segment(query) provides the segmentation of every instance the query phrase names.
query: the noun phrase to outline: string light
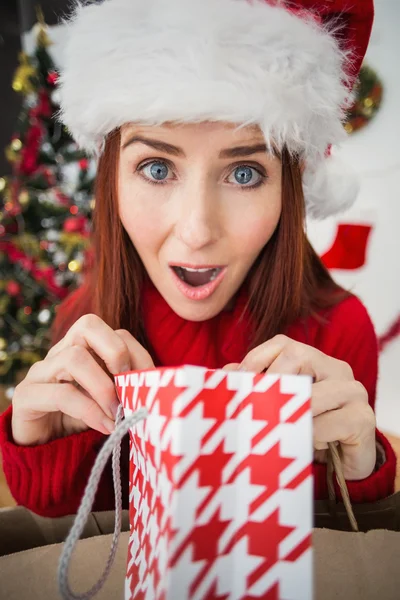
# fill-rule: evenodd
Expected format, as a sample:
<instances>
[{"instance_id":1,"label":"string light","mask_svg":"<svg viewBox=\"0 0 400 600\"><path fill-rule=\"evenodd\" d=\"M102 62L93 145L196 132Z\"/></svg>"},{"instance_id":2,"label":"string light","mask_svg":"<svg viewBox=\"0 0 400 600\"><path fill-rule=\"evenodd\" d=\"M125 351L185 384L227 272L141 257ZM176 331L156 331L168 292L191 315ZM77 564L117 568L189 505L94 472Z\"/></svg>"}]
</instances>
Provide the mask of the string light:
<instances>
[{"instance_id":1,"label":"string light","mask_svg":"<svg viewBox=\"0 0 400 600\"><path fill-rule=\"evenodd\" d=\"M13 151L18 152L21 150L22 146L22 141L19 139L14 139L11 143L11 147Z\"/></svg>"},{"instance_id":2,"label":"string light","mask_svg":"<svg viewBox=\"0 0 400 600\"><path fill-rule=\"evenodd\" d=\"M79 272L81 268L81 264L76 260L71 260L68 265L68 269L72 272Z\"/></svg>"},{"instance_id":3,"label":"string light","mask_svg":"<svg viewBox=\"0 0 400 600\"><path fill-rule=\"evenodd\" d=\"M29 193L25 190L21 192L18 199L19 199L19 203L24 206L28 204L30 199L29 197Z\"/></svg>"}]
</instances>

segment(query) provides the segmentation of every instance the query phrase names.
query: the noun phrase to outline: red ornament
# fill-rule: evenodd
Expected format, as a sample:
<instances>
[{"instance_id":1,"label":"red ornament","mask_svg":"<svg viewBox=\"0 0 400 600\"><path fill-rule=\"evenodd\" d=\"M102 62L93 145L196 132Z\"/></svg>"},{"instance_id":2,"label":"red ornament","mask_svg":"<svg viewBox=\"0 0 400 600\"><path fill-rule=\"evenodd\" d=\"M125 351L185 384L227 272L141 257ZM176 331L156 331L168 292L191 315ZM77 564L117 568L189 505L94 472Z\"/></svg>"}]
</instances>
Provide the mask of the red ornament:
<instances>
[{"instance_id":1,"label":"red ornament","mask_svg":"<svg viewBox=\"0 0 400 600\"><path fill-rule=\"evenodd\" d=\"M82 170L87 170L88 168L88 164L89 164L87 159L82 159L79 161L79 165Z\"/></svg>"},{"instance_id":2,"label":"red ornament","mask_svg":"<svg viewBox=\"0 0 400 600\"><path fill-rule=\"evenodd\" d=\"M15 281L13 280L7 283L6 288L7 293L11 296L16 296L20 293L21 289L20 285Z\"/></svg>"},{"instance_id":3,"label":"red ornament","mask_svg":"<svg viewBox=\"0 0 400 600\"><path fill-rule=\"evenodd\" d=\"M55 71L53 71L49 73L47 77L47 81L50 85L54 86L57 84L58 80L58 73Z\"/></svg>"},{"instance_id":4,"label":"red ornament","mask_svg":"<svg viewBox=\"0 0 400 600\"><path fill-rule=\"evenodd\" d=\"M39 115L42 117L50 118L52 115L52 110L50 100L48 95L46 91L42 90L39 95L40 99L39 108Z\"/></svg>"},{"instance_id":5,"label":"red ornament","mask_svg":"<svg viewBox=\"0 0 400 600\"><path fill-rule=\"evenodd\" d=\"M28 257L24 256L25 257L21 257L18 261L22 268L30 272L33 266L33 260Z\"/></svg>"},{"instance_id":6,"label":"red ornament","mask_svg":"<svg viewBox=\"0 0 400 600\"><path fill-rule=\"evenodd\" d=\"M43 172L43 176L44 176L47 182L47 184L51 187L55 185L56 181L54 175L54 174L51 169L47 168L44 168L42 172Z\"/></svg>"},{"instance_id":7,"label":"red ornament","mask_svg":"<svg viewBox=\"0 0 400 600\"><path fill-rule=\"evenodd\" d=\"M79 210L78 206L74 205L73 204L70 208L70 213L74 215L76 215L79 211Z\"/></svg>"},{"instance_id":8,"label":"red ornament","mask_svg":"<svg viewBox=\"0 0 400 600\"><path fill-rule=\"evenodd\" d=\"M29 114L31 119L46 118L50 118L52 114L52 110L50 100L47 91L42 89L39 93L39 98L37 103L34 107L30 109Z\"/></svg>"},{"instance_id":9,"label":"red ornament","mask_svg":"<svg viewBox=\"0 0 400 600\"><path fill-rule=\"evenodd\" d=\"M5 224L5 232L8 234L14 234L18 232L18 225L16 220L12 220L11 222Z\"/></svg>"},{"instance_id":10,"label":"red ornament","mask_svg":"<svg viewBox=\"0 0 400 600\"><path fill-rule=\"evenodd\" d=\"M76 217L71 217L65 220L63 227L63 230L68 233L80 233L84 231L86 226L87 220L84 216L78 216Z\"/></svg>"},{"instance_id":11,"label":"red ornament","mask_svg":"<svg viewBox=\"0 0 400 600\"><path fill-rule=\"evenodd\" d=\"M68 207L70 203L70 200L66 195L59 191L60 190L55 189L54 192L60 205Z\"/></svg>"},{"instance_id":12,"label":"red ornament","mask_svg":"<svg viewBox=\"0 0 400 600\"><path fill-rule=\"evenodd\" d=\"M42 129L37 125L33 125L29 130L26 137L26 142L25 146L22 151L21 157L21 161L19 167L20 172L26 175L29 175L36 171L38 165L37 164L38 155L42 134Z\"/></svg>"}]
</instances>

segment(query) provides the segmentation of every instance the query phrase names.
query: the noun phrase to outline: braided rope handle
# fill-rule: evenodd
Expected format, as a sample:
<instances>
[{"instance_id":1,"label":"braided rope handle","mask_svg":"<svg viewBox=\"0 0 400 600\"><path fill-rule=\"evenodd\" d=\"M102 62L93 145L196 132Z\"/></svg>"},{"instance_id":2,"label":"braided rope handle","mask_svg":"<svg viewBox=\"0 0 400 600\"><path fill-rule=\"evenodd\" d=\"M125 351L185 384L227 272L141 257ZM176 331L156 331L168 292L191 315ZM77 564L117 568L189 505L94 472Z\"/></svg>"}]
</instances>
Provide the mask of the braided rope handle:
<instances>
[{"instance_id":1,"label":"braided rope handle","mask_svg":"<svg viewBox=\"0 0 400 600\"><path fill-rule=\"evenodd\" d=\"M147 408L141 408L122 421L123 409L120 404L117 414L115 430L108 438L100 450L93 467L80 505L73 525L65 541L58 568L58 578L59 592L64 600L88 600L96 595L103 586L108 576L114 560L118 544L121 528L122 496L121 489L120 464L121 440L129 429L148 416ZM75 594L69 586L68 575L70 560L76 544L79 540L92 508L99 481L111 453L113 454L112 461L113 478L115 497L115 526L109 555L101 577L88 591L82 594Z\"/></svg>"},{"instance_id":2,"label":"braided rope handle","mask_svg":"<svg viewBox=\"0 0 400 600\"><path fill-rule=\"evenodd\" d=\"M333 443L328 443L329 452L328 453L327 476L328 492L331 514L336 514L336 497L333 479L334 472L342 495L343 501L352 530L355 532L359 531L358 525L353 510L348 490L344 476L339 452L337 446Z\"/></svg>"}]
</instances>

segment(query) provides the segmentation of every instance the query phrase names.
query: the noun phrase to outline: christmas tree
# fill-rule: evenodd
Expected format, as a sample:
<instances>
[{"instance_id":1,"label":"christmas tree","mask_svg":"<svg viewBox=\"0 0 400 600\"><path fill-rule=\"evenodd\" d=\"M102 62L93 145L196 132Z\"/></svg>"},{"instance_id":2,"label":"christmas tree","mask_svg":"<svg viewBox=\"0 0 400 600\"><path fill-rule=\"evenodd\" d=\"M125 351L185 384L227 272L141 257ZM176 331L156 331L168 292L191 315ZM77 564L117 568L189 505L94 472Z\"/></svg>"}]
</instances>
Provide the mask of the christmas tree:
<instances>
[{"instance_id":1,"label":"christmas tree","mask_svg":"<svg viewBox=\"0 0 400 600\"><path fill-rule=\"evenodd\" d=\"M82 153L57 118L58 109L57 90L58 73L48 50L51 43L42 14L38 11L38 22L34 29L36 33L36 49L32 56L21 53L19 66L14 77L13 89L23 95L23 105L14 134L5 153L12 166L11 177L0 177L0 380L2 384L14 385L17 374L45 356L49 347L49 329L60 301L81 282L89 251L90 218L94 203L92 192L96 165Z\"/></svg>"}]
</instances>

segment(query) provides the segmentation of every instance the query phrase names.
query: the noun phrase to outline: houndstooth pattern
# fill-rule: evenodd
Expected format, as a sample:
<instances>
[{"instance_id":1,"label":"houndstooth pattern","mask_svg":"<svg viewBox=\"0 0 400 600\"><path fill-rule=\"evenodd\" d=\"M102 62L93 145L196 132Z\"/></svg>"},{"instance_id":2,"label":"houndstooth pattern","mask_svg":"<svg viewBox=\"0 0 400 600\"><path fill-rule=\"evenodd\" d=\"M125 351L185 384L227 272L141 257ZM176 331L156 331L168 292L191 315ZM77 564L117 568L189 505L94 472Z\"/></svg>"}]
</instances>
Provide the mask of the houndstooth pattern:
<instances>
[{"instance_id":1,"label":"houndstooth pattern","mask_svg":"<svg viewBox=\"0 0 400 600\"><path fill-rule=\"evenodd\" d=\"M125 594L126 600L275 599L310 599L312 595L311 529L312 525L312 423L310 407L311 379L301 376L256 375L240 372L210 371L196 366L126 374L116 378L117 387L126 417L143 405L149 410L149 417L130 431L130 510L131 532L129 542Z\"/></svg>"}]
</instances>

